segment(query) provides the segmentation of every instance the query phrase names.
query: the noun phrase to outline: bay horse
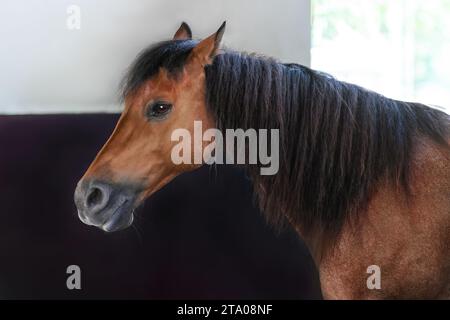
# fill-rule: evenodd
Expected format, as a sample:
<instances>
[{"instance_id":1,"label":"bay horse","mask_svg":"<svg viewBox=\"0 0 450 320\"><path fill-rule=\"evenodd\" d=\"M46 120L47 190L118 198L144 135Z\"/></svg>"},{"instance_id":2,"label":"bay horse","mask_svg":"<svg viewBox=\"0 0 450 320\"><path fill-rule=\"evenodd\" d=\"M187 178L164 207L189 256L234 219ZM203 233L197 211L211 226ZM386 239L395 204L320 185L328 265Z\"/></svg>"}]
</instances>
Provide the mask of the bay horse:
<instances>
[{"instance_id":1,"label":"bay horse","mask_svg":"<svg viewBox=\"0 0 450 320\"><path fill-rule=\"evenodd\" d=\"M155 44L141 53L131 67L123 83L124 110L113 133L78 184L74 196L80 220L110 233L132 225L134 208L178 175L196 168L202 164L173 164L170 155L175 142L171 140L171 132L181 127L192 133L194 121L201 121L204 128L279 129L280 169L276 175L259 175L259 165L245 165L260 207L269 221L275 225L291 224L308 246L318 268L323 296L328 299L450 298L450 117L446 113L422 104L397 101L355 85L339 81L331 76L297 64L284 64L273 58L220 48L225 23L212 35L202 40L193 40L190 27L184 22L171 40ZM379 268L379 285L375 288L368 286L369 269L374 266ZM191 153L202 151L194 146Z\"/></svg>"}]
</instances>

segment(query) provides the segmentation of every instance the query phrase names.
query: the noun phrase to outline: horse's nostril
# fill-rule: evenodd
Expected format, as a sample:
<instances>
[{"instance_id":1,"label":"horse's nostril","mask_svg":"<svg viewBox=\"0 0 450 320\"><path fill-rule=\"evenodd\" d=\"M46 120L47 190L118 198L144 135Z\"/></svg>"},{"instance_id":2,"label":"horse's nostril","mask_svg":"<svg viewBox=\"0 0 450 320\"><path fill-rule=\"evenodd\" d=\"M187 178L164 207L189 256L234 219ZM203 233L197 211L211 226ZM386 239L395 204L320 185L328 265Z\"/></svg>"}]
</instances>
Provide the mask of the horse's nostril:
<instances>
[{"instance_id":1,"label":"horse's nostril","mask_svg":"<svg viewBox=\"0 0 450 320\"><path fill-rule=\"evenodd\" d=\"M88 194L87 200L86 202L88 207L92 207L97 205L101 203L103 199L103 193L100 188L93 187L90 191L89 196Z\"/></svg>"}]
</instances>

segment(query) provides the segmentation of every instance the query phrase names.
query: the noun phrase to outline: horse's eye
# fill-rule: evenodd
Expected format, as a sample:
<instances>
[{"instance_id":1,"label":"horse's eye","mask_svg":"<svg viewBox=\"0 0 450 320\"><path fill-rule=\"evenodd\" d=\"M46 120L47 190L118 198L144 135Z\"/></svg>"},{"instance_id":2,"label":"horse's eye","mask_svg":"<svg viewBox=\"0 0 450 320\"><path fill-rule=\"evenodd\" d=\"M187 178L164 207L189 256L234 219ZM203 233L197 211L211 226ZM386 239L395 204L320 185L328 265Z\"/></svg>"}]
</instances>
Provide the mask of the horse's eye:
<instances>
[{"instance_id":1,"label":"horse's eye","mask_svg":"<svg viewBox=\"0 0 450 320\"><path fill-rule=\"evenodd\" d=\"M164 119L166 115L170 112L172 108L172 104L164 102L156 102L149 105L147 112L147 116L151 119L156 119L156 120L160 119Z\"/></svg>"}]
</instances>

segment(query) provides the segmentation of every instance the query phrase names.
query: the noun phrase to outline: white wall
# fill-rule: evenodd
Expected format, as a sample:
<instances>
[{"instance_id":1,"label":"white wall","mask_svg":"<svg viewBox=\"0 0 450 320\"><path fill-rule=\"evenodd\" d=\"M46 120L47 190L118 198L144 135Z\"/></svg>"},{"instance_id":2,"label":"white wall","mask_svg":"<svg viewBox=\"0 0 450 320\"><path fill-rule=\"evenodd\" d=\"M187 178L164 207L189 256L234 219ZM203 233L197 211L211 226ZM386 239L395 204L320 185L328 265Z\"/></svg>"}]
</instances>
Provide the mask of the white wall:
<instances>
[{"instance_id":1,"label":"white wall","mask_svg":"<svg viewBox=\"0 0 450 320\"><path fill-rule=\"evenodd\" d=\"M309 0L171 0L25 0L2 0L0 4L0 113L27 113L116 111L121 109L117 104L117 88L124 71L139 51L153 42L170 38L182 21L189 22L195 37L204 37L215 31L223 21L228 21L224 41L225 45L240 50L253 51L277 57L286 62L294 62L310 65L310 11ZM78 5L81 10L81 30L71 30L67 29L67 9L69 5Z\"/></svg>"}]
</instances>

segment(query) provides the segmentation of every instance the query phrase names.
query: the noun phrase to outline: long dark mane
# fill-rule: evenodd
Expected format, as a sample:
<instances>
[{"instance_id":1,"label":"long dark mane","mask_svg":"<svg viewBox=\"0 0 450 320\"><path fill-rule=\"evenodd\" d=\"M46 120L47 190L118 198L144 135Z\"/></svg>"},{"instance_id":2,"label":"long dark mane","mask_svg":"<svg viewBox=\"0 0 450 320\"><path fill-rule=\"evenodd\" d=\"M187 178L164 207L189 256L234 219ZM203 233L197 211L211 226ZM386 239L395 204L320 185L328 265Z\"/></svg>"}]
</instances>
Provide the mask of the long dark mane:
<instances>
[{"instance_id":1,"label":"long dark mane","mask_svg":"<svg viewBox=\"0 0 450 320\"><path fill-rule=\"evenodd\" d=\"M280 129L280 170L275 176L260 176L259 166L247 166L247 171L254 183L254 188L261 208L266 214L268 220L277 225L281 224L288 218L291 223L300 227L305 234L320 231L331 240L338 236L345 221L358 217L358 213L363 211L375 189L383 181L388 181L408 193L410 167L415 145L419 136L427 137L444 146L449 133L449 118L446 114L421 104L396 101L352 84L339 81L330 76L296 64L283 64L270 58L230 51L226 51L216 57L211 65L206 67L206 103L217 122L218 129L237 128ZM136 61L125 81L125 95L136 88L151 75L148 71L163 66L176 75L196 41L169 41L157 45L144 52Z\"/></svg>"}]
</instances>

